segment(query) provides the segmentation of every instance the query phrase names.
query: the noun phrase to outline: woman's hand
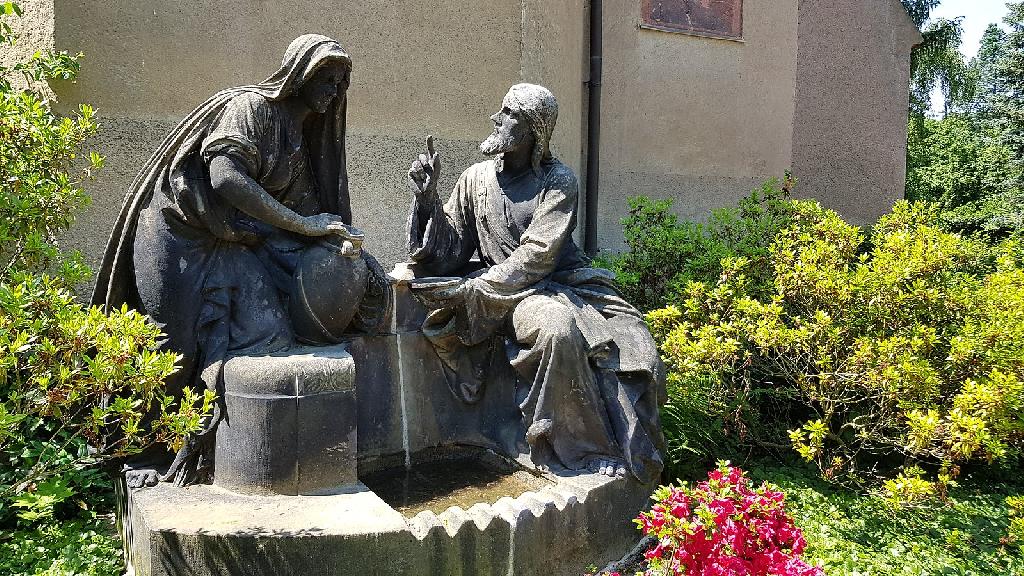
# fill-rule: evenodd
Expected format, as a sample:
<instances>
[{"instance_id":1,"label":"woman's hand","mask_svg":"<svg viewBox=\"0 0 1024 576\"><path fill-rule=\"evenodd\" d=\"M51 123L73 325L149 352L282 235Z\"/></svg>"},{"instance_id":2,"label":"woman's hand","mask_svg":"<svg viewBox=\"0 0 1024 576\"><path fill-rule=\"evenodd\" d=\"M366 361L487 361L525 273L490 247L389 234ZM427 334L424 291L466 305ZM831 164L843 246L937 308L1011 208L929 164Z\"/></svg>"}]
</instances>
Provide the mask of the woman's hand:
<instances>
[{"instance_id":1,"label":"woman's hand","mask_svg":"<svg viewBox=\"0 0 1024 576\"><path fill-rule=\"evenodd\" d=\"M334 214L326 213L321 213L311 216L303 217L298 232L304 235L315 237L324 236L330 234L337 234L345 238L353 237L350 227L344 223L341 217Z\"/></svg>"},{"instance_id":2,"label":"woman's hand","mask_svg":"<svg viewBox=\"0 0 1024 576\"><path fill-rule=\"evenodd\" d=\"M426 140L426 153L419 154L418 158L413 162L409 171L409 178L410 186L418 201L425 196L429 198L436 197L436 189L441 170L439 156L434 149L432 136L428 136Z\"/></svg>"}]
</instances>

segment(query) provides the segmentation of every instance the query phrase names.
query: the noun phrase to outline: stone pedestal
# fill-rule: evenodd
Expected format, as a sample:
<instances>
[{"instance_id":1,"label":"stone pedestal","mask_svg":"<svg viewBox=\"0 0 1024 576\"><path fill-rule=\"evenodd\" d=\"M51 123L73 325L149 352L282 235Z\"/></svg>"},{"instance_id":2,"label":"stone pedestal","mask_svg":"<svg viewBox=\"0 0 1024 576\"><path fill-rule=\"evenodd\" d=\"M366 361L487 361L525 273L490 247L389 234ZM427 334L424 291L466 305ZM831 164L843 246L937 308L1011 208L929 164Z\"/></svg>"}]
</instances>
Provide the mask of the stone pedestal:
<instances>
[{"instance_id":1,"label":"stone pedestal","mask_svg":"<svg viewBox=\"0 0 1024 576\"><path fill-rule=\"evenodd\" d=\"M351 486L349 492L327 496L259 496L238 494L208 484L182 488L167 483L127 492L124 526L130 575L135 576L276 576L280 575L333 576L356 574L367 576L579 576L590 565L602 566L619 557L637 543L640 533L631 521L647 505L652 488L627 479L585 474L547 477L548 485L519 495L481 502L468 508L453 506L438 513L427 511L407 518L362 485Z\"/></svg>"},{"instance_id":2,"label":"stone pedestal","mask_svg":"<svg viewBox=\"0 0 1024 576\"><path fill-rule=\"evenodd\" d=\"M357 482L357 413L354 360L344 345L290 350L287 354L260 356L236 356L227 360L223 368L226 415L217 430L214 484L232 491L248 494L312 495L330 493Z\"/></svg>"}]
</instances>

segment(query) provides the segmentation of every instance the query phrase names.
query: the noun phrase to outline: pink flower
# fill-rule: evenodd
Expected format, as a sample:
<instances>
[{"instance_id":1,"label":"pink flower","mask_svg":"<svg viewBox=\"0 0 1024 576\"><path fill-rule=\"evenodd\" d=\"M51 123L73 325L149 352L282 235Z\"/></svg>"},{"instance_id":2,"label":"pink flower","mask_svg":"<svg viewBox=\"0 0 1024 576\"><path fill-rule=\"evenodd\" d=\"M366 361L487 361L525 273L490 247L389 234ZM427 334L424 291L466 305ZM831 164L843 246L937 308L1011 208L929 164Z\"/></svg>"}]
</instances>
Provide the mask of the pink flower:
<instances>
[{"instance_id":1,"label":"pink flower","mask_svg":"<svg viewBox=\"0 0 1024 576\"><path fill-rule=\"evenodd\" d=\"M807 545L802 533L784 509L784 494L765 482L755 490L743 471L738 468L726 466L708 473L708 480L693 487L671 488L666 497L640 516L638 523L645 534L656 534L660 538L657 546L645 554L651 565L648 574L672 574L676 576L824 576L821 568L809 565L799 557Z\"/></svg>"}]
</instances>

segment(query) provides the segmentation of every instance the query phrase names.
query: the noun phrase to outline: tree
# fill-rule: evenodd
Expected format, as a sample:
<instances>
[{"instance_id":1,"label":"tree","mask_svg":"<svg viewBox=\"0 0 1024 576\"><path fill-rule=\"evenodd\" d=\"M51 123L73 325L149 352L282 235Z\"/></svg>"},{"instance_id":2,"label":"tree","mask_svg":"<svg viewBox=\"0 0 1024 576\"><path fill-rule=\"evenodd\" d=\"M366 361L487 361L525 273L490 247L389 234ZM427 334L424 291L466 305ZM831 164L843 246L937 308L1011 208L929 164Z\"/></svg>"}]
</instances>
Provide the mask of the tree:
<instances>
[{"instance_id":1,"label":"tree","mask_svg":"<svg viewBox=\"0 0 1024 576\"><path fill-rule=\"evenodd\" d=\"M910 109L915 117L922 118L930 107L932 90L937 86L942 90L944 97L944 108L948 110L955 105L969 101L973 98L974 82L972 75L959 50L962 40L961 18L952 20L940 19L932 21L930 17L932 10L940 4L940 0L901 0L914 22L922 30L923 42L915 47L911 55L911 82Z\"/></svg>"},{"instance_id":2,"label":"tree","mask_svg":"<svg viewBox=\"0 0 1024 576\"><path fill-rule=\"evenodd\" d=\"M908 141L906 196L907 200L937 202L942 211L940 222L950 231L967 234L981 234L992 240L999 239L1021 230L1024 219L1024 207L1019 200L1020 192L1017 185L1021 177L1021 170L1012 160L1012 152L997 139L997 133L989 130L969 115L951 114L941 119L922 119L917 130L910 130Z\"/></svg>"},{"instance_id":3,"label":"tree","mask_svg":"<svg viewBox=\"0 0 1024 576\"><path fill-rule=\"evenodd\" d=\"M970 64L971 71L978 83L974 100L966 108L967 112L975 117L989 128L998 129L998 117L994 112L995 99L1005 91L1004 83L998 68L1005 52L1006 34L998 24L992 23L987 28L982 37L977 55L972 60Z\"/></svg>"},{"instance_id":4,"label":"tree","mask_svg":"<svg viewBox=\"0 0 1024 576\"><path fill-rule=\"evenodd\" d=\"M928 21L931 11L941 3L941 0L901 0L911 17L914 23L920 28Z\"/></svg>"},{"instance_id":5,"label":"tree","mask_svg":"<svg viewBox=\"0 0 1024 576\"><path fill-rule=\"evenodd\" d=\"M1013 151L1016 161L1020 162L1024 161L1024 2L1007 3L1008 13L1003 21L1009 29L1001 43L1002 49L995 66L995 74L998 79L998 90L992 97L992 112L1000 124L1003 142Z\"/></svg>"},{"instance_id":6,"label":"tree","mask_svg":"<svg viewBox=\"0 0 1024 576\"><path fill-rule=\"evenodd\" d=\"M978 55L965 67L959 54L960 32L959 20L928 22L930 11L939 3L934 0L904 0L916 23L925 27L925 43L915 49L908 144L906 195L907 199L937 202L942 210L941 224L948 230L960 233L978 234L991 241L1024 232L1024 182L1021 159L1024 148L1024 77L1024 39L1021 2L1009 4L1009 34L996 24L990 25L984 34ZM945 113L940 121L925 118L930 90L936 83L942 87L945 97Z\"/></svg>"}]
</instances>

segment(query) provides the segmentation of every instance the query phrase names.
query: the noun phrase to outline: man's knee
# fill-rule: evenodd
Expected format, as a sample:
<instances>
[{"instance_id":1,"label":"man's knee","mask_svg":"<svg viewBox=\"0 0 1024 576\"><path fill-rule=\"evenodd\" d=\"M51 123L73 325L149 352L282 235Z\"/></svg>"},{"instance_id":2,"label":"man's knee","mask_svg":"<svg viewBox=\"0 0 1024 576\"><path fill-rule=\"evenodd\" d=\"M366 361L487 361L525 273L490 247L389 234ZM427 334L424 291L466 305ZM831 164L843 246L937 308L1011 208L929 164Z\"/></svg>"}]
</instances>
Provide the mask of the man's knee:
<instances>
[{"instance_id":1,"label":"man's knee","mask_svg":"<svg viewBox=\"0 0 1024 576\"><path fill-rule=\"evenodd\" d=\"M517 334L532 333L536 341L547 340L558 340L575 338L579 336L575 316L568 306L552 298L544 296L533 296L522 302L515 312L513 318Z\"/></svg>"}]
</instances>

